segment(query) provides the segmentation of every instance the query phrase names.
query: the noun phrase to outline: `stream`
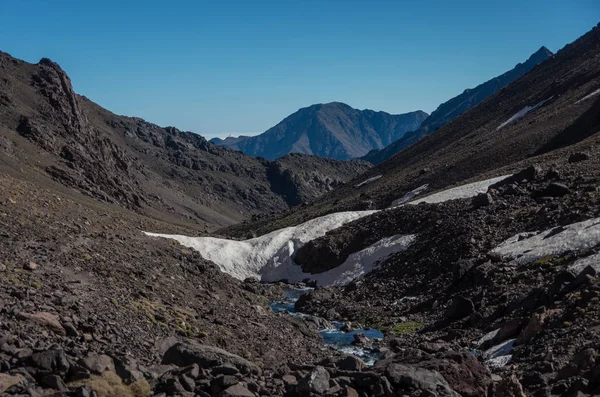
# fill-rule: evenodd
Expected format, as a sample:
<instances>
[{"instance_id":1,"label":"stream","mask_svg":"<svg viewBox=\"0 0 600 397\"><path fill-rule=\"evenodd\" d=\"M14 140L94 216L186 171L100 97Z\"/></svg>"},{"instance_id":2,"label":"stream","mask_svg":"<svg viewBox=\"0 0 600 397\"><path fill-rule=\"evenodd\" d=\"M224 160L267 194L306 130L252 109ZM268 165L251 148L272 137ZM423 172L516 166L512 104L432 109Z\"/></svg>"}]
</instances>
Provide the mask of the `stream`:
<instances>
[{"instance_id":1,"label":"stream","mask_svg":"<svg viewBox=\"0 0 600 397\"><path fill-rule=\"evenodd\" d=\"M381 340L384 336L382 332L376 329L361 329L348 332L340 331L344 323L337 321L330 321L335 328L319 330L324 342L325 346L334 348L344 353L353 355L362 359L367 365L372 366L381 354L375 344L368 346L356 346L352 344L355 334L364 334L370 341ZM307 314L296 312L294 305L300 296L312 290L312 288L285 288L286 297L282 300L270 302L270 306L274 313L285 312L295 316L307 316Z\"/></svg>"}]
</instances>

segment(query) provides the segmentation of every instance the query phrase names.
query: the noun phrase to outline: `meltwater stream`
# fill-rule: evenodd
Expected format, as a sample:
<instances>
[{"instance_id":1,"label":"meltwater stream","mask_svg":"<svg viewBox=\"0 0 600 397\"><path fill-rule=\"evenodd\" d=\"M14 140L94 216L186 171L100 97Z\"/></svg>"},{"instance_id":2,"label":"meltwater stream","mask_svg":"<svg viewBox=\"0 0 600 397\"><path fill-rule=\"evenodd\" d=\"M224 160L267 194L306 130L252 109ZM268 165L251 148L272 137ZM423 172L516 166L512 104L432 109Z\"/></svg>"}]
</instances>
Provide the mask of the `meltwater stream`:
<instances>
[{"instance_id":1,"label":"meltwater stream","mask_svg":"<svg viewBox=\"0 0 600 397\"><path fill-rule=\"evenodd\" d=\"M347 354L351 354L360 358L369 366L373 365L380 356L376 345L366 346L356 346L352 345L355 334L364 334L370 341L383 339L383 333L376 329L364 329L347 332L343 332L340 330L343 326L343 322L331 321L335 328L321 330L320 333L324 340L325 345L341 351ZM270 307L275 313L284 312L301 317L307 315L295 311L294 305L300 296L312 290L312 288L303 288L301 289L287 288L285 290L286 296L283 300L270 302Z\"/></svg>"}]
</instances>

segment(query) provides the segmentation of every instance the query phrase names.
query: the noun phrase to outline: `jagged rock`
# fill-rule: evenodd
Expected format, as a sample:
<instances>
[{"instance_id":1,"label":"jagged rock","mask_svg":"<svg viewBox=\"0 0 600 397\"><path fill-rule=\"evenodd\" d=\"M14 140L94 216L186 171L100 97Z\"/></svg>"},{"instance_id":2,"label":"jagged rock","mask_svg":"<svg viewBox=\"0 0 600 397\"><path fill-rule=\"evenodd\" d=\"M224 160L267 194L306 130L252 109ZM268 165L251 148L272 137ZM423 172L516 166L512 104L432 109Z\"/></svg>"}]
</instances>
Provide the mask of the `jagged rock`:
<instances>
[{"instance_id":1,"label":"jagged rock","mask_svg":"<svg viewBox=\"0 0 600 397\"><path fill-rule=\"evenodd\" d=\"M228 364L234 365L241 373L246 374L250 373L257 374L261 373L260 368L251 362L243 358L216 347L197 344L193 344L177 343L166 351L162 360L162 364L173 364L181 367L190 365L196 363L202 368L210 368L221 365Z\"/></svg>"},{"instance_id":2,"label":"jagged rock","mask_svg":"<svg viewBox=\"0 0 600 397\"><path fill-rule=\"evenodd\" d=\"M534 313L529 320L526 326L521 333L517 339L517 344L526 344L530 342L535 336L537 334L542 330L543 324L547 315L544 311L544 313Z\"/></svg>"},{"instance_id":3,"label":"jagged rock","mask_svg":"<svg viewBox=\"0 0 600 397\"><path fill-rule=\"evenodd\" d=\"M46 312L29 313L23 312L19 312L19 318L31 321L46 327L55 333L61 335L67 335L66 331L62 325L61 326L60 320L58 315Z\"/></svg>"},{"instance_id":4,"label":"jagged rock","mask_svg":"<svg viewBox=\"0 0 600 397\"><path fill-rule=\"evenodd\" d=\"M211 370L213 374L213 375L217 375L221 374L226 375L235 375L240 372L238 370L235 366L224 364L226 365L222 365L214 367Z\"/></svg>"},{"instance_id":5,"label":"jagged rock","mask_svg":"<svg viewBox=\"0 0 600 397\"><path fill-rule=\"evenodd\" d=\"M353 339L352 344L358 346L365 346L369 344L371 342L370 341L366 336L364 333L358 333L353 335Z\"/></svg>"},{"instance_id":6,"label":"jagged rock","mask_svg":"<svg viewBox=\"0 0 600 397\"><path fill-rule=\"evenodd\" d=\"M313 393L319 395L321 395L328 391L330 386L330 374L325 368L321 366L317 366L307 375L299 381L297 387L296 386L297 391L300 396L307 396Z\"/></svg>"}]
</instances>

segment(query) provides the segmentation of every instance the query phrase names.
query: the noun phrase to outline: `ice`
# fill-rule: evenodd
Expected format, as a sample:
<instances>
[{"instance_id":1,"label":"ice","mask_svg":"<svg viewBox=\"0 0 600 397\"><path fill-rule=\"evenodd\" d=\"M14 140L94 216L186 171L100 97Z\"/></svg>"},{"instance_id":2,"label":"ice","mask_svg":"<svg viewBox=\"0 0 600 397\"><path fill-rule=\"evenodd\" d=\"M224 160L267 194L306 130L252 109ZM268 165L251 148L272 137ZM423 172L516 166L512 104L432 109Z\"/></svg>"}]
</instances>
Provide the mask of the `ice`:
<instances>
[{"instance_id":1,"label":"ice","mask_svg":"<svg viewBox=\"0 0 600 397\"><path fill-rule=\"evenodd\" d=\"M519 265L527 264L543 257L563 254L567 252L582 253L592 248L600 243L600 217L562 227L554 228L533 235L529 234L518 234L508 239L492 250L489 254L499 259L509 260Z\"/></svg>"},{"instance_id":2,"label":"ice","mask_svg":"<svg viewBox=\"0 0 600 397\"><path fill-rule=\"evenodd\" d=\"M480 193L484 193L488 191L489 186L507 178L512 175L505 175L498 177L489 179L460 186L442 191L410 202L407 204L414 205L424 202L427 203L439 203L451 200L465 198L473 197Z\"/></svg>"},{"instance_id":3,"label":"ice","mask_svg":"<svg viewBox=\"0 0 600 397\"><path fill-rule=\"evenodd\" d=\"M381 173L380 175L375 176L364 181L360 183L355 185L355 188L358 188L362 186L375 181L381 178L382 177Z\"/></svg>"},{"instance_id":4,"label":"ice","mask_svg":"<svg viewBox=\"0 0 600 397\"><path fill-rule=\"evenodd\" d=\"M502 128L508 124L513 122L523 117L530 112L538 108L543 105L547 102L554 98L553 97L552 95L551 97L544 100L532 106L527 106L516 113L510 118L503 123L498 126L496 130L498 130Z\"/></svg>"}]
</instances>

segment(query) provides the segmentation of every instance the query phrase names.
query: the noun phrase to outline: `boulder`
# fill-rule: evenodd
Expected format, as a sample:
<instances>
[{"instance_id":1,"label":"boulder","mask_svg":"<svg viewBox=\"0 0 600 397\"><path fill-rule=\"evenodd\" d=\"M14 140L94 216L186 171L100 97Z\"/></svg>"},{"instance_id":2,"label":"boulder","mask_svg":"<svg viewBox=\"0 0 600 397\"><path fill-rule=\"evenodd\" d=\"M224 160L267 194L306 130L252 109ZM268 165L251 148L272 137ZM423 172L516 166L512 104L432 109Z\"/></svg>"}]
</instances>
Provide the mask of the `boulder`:
<instances>
[{"instance_id":1,"label":"boulder","mask_svg":"<svg viewBox=\"0 0 600 397\"><path fill-rule=\"evenodd\" d=\"M307 396L313 393L317 395L322 395L329 390L330 384L330 377L329 373L325 368L321 366L317 366L307 375L299 381L296 390L300 396Z\"/></svg>"},{"instance_id":2,"label":"boulder","mask_svg":"<svg viewBox=\"0 0 600 397\"><path fill-rule=\"evenodd\" d=\"M64 351L59 349L51 350L33 353L30 357L29 362L30 366L38 369L39 374L55 374L63 376L69 371L70 367L67 357Z\"/></svg>"},{"instance_id":3,"label":"boulder","mask_svg":"<svg viewBox=\"0 0 600 397\"><path fill-rule=\"evenodd\" d=\"M493 203L493 199L491 195L488 193L481 193L473 197L471 202L473 207L476 209L483 207L489 206Z\"/></svg>"},{"instance_id":4,"label":"boulder","mask_svg":"<svg viewBox=\"0 0 600 397\"><path fill-rule=\"evenodd\" d=\"M165 352L162 360L162 364L171 364L183 367L196 363L202 368L210 368L226 364L230 364L236 367L242 374L260 374L261 370L257 365L241 357L216 347L199 344L177 343Z\"/></svg>"},{"instance_id":5,"label":"boulder","mask_svg":"<svg viewBox=\"0 0 600 397\"><path fill-rule=\"evenodd\" d=\"M561 183L556 182L552 182L543 189L535 191L533 194L534 197L562 197L570 193L570 188L565 185Z\"/></svg>"},{"instance_id":6,"label":"boulder","mask_svg":"<svg viewBox=\"0 0 600 397\"><path fill-rule=\"evenodd\" d=\"M236 384L227 388L223 393L222 396L225 397L255 397L255 394L253 393L244 386L240 384Z\"/></svg>"},{"instance_id":7,"label":"boulder","mask_svg":"<svg viewBox=\"0 0 600 397\"><path fill-rule=\"evenodd\" d=\"M26 383L26 379L21 375L17 374L18 375L11 375L4 373L0 373L0 393L3 393L10 388L16 385Z\"/></svg>"},{"instance_id":8,"label":"boulder","mask_svg":"<svg viewBox=\"0 0 600 397\"><path fill-rule=\"evenodd\" d=\"M462 296L456 296L453 300L449 307L446 310L444 314L445 317L450 320L457 320L465 317L469 315L475 311L475 307L473 302L469 299Z\"/></svg>"},{"instance_id":9,"label":"boulder","mask_svg":"<svg viewBox=\"0 0 600 397\"><path fill-rule=\"evenodd\" d=\"M572 153L569 157L568 161L571 163L575 163L587 160L589 159L589 155L587 153L581 152L575 152L577 153Z\"/></svg>"},{"instance_id":10,"label":"boulder","mask_svg":"<svg viewBox=\"0 0 600 397\"><path fill-rule=\"evenodd\" d=\"M365 362L359 358L355 356L349 355L334 362L337 368L348 371L360 371L368 367Z\"/></svg>"},{"instance_id":11,"label":"boulder","mask_svg":"<svg viewBox=\"0 0 600 397\"><path fill-rule=\"evenodd\" d=\"M65 336L67 333L63 326L61 325L60 320L58 315L51 313L47 312L43 312L31 313L21 312L18 317L21 319L30 321L36 323L45 327L49 329L56 334Z\"/></svg>"},{"instance_id":12,"label":"boulder","mask_svg":"<svg viewBox=\"0 0 600 397\"><path fill-rule=\"evenodd\" d=\"M106 355L91 354L86 357L80 360L79 359L79 364L84 368L90 371L91 373L100 375L106 372L115 372L115 366L114 362L112 358Z\"/></svg>"},{"instance_id":13,"label":"boulder","mask_svg":"<svg viewBox=\"0 0 600 397\"><path fill-rule=\"evenodd\" d=\"M458 393L452 390L448 383L439 372L404 364L392 363L387 366L385 371L385 375L392 385L399 389L410 388L431 392L438 396L455 397L460 397Z\"/></svg>"}]
</instances>

